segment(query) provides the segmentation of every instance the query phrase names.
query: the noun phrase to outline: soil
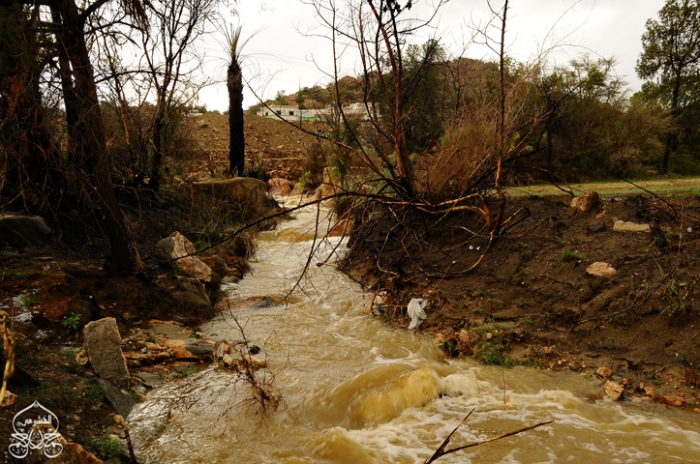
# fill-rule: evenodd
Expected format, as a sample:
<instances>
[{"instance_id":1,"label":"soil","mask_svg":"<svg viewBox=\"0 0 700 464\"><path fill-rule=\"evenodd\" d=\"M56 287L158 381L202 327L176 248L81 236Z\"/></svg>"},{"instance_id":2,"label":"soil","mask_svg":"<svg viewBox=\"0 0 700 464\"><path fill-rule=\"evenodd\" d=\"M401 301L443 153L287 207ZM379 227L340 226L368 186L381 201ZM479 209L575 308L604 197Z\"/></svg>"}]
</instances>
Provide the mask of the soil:
<instances>
[{"instance_id":1,"label":"soil","mask_svg":"<svg viewBox=\"0 0 700 464\"><path fill-rule=\"evenodd\" d=\"M311 146L318 143L316 137L297 130L299 122L291 123L250 114L245 116L245 136L246 156L253 166L270 177L279 177L295 182L301 178L305 170L304 166L307 153ZM189 126L191 135L209 156L206 167L213 166L214 176L225 171L228 166L229 141L228 116L214 113L207 113L189 119ZM323 123L305 121L301 123L303 129L314 133L327 131L327 126Z\"/></svg>"},{"instance_id":2,"label":"soil","mask_svg":"<svg viewBox=\"0 0 700 464\"><path fill-rule=\"evenodd\" d=\"M515 215L505 233L488 248L488 234L484 224L466 212L437 217L408 210L380 211L360 213L351 238L351 250L344 265L347 272L381 297L387 293L383 317L399 328L409 324L404 309L410 298L428 298L427 318L420 329L433 335L441 346L454 356L472 356L486 363L506 365L523 364L551 370L569 369L627 385L627 396L640 393L661 403L678 402L699 412L700 372L700 296L698 292L700 244L700 201L696 198L679 198L667 200L676 212L659 199L637 196L622 198L603 198L600 206L587 214L569 205L570 199L548 199L535 197L507 200L506 216ZM610 229L617 220L653 225L652 232L615 232ZM586 269L595 262L608 263L617 273L610 278L590 276ZM483 253L482 263L469 271Z\"/></svg>"}]
</instances>

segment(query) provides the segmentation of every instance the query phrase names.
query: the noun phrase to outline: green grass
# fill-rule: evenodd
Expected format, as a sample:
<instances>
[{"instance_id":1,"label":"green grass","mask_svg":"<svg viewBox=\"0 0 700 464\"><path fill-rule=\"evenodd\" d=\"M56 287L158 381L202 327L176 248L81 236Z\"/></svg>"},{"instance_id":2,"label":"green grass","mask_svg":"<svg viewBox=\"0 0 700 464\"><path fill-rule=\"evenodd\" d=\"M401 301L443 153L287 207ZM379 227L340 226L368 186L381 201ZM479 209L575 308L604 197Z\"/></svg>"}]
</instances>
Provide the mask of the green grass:
<instances>
[{"instance_id":1,"label":"green grass","mask_svg":"<svg viewBox=\"0 0 700 464\"><path fill-rule=\"evenodd\" d=\"M533 326L536 320L536 318L534 315L530 314L520 319L520 325L523 327L529 327Z\"/></svg>"},{"instance_id":2,"label":"green grass","mask_svg":"<svg viewBox=\"0 0 700 464\"><path fill-rule=\"evenodd\" d=\"M127 448L120 440L108 435L102 435L94 439L88 441L87 445L94 450L101 459L106 460L114 458L118 458L121 456L127 456Z\"/></svg>"},{"instance_id":3,"label":"green grass","mask_svg":"<svg viewBox=\"0 0 700 464\"><path fill-rule=\"evenodd\" d=\"M77 331L79 327L81 315L73 312L70 316L64 316L62 323L63 327L67 328L74 331Z\"/></svg>"},{"instance_id":4,"label":"green grass","mask_svg":"<svg viewBox=\"0 0 700 464\"><path fill-rule=\"evenodd\" d=\"M36 303L36 299L30 296L26 295L21 297L19 301L22 307L27 308L28 308L35 305Z\"/></svg>"},{"instance_id":5,"label":"green grass","mask_svg":"<svg viewBox=\"0 0 700 464\"><path fill-rule=\"evenodd\" d=\"M659 195L666 196L682 196L687 195L700 200L700 191L697 187L699 179L695 177L686 177L671 179L664 178L660 179L631 180L636 184ZM582 195L595 190L600 195L605 196L641 194L646 196L648 194L627 182L623 181L600 181L602 182L576 183L569 184L575 195ZM507 192L513 197L526 197L532 195L551 197L562 197L562 191L550 184L539 184L530 186L518 187L507 187Z\"/></svg>"},{"instance_id":6,"label":"green grass","mask_svg":"<svg viewBox=\"0 0 700 464\"><path fill-rule=\"evenodd\" d=\"M505 348L503 345L494 343L490 341L487 341L479 344L475 350L475 354L478 360L486 364L508 366L512 366L515 362L505 354Z\"/></svg>"},{"instance_id":7,"label":"green grass","mask_svg":"<svg viewBox=\"0 0 700 464\"><path fill-rule=\"evenodd\" d=\"M615 315L610 317L608 322L612 325L617 326L625 326L629 325L629 322L626 314L622 313L622 314Z\"/></svg>"},{"instance_id":8,"label":"green grass","mask_svg":"<svg viewBox=\"0 0 700 464\"><path fill-rule=\"evenodd\" d=\"M477 289L472 292L471 296L475 298L485 296L485 291L480 289Z\"/></svg>"},{"instance_id":9,"label":"green grass","mask_svg":"<svg viewBox=\"0 0 700 464\"><path fill-rule=\"evenodd\" d=\"M573 261L578 261L582 259L581 255L576 251L567 248L561 253L560 257L560 261L568 262Z\"/></svg>"}]
</instances>

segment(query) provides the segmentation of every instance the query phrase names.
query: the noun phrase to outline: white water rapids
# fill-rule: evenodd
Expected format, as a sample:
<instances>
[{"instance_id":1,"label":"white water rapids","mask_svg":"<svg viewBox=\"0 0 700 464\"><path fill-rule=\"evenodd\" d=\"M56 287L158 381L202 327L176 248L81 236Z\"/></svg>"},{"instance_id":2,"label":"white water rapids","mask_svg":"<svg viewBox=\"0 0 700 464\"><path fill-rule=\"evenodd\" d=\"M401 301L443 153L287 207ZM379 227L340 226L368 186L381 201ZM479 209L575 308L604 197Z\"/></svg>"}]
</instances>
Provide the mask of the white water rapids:
<instances>
[{"instance_id":1,"label":"white water rapids","mask_svg":"<svg viewBox=\"0 0 700 464\"><path fill-rule=\"evenodd\" d=\"M476 411L452 438L448 448L498 435L553 418L554 423L511 437L446 456L437 463L700 463L700 414L646 402L615 403L591 393L600 391L600 382L572 373L540 372L530 368L504 369L480 365L470 359L447 359L429 336L391 328L366 312L366 298L357 284L333 267L333 259L317 267L340 241L338 237L323 243L312 261L309 277L302 282L304 292L295 292L288 305L233 310L250 341L262 347L270 368L258 374L274 377L274 385L283 398L278 410L262 413L250 399L249 386L235 380L230 372L209 368L198 375L154 390L128 417L139 463L423 463L473 407ZM304 266L312 241L316 210L311 207L292 220L282 222L277 230L261 234L251 274L228 290L232 299L269 295L277 302L294 284ZM228 315L204 325L201 330L212 339L241 339L241 334ZM507 387L504 406L504 374Z\"/></svg>"}]
</instances>

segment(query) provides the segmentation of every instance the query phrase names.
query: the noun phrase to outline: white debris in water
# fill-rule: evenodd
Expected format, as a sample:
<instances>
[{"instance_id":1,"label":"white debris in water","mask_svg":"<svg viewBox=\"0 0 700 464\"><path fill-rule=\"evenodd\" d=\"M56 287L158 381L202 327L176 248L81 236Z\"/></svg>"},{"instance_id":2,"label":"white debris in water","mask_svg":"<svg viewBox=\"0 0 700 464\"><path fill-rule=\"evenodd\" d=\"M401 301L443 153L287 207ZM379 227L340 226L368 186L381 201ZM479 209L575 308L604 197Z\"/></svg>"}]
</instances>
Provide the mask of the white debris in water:
<instances>
[{"instance_id":1,"label":"white debris in water","mask_svg":"<svg viewBox=\"0 0 700 464\"><path fill-rule=\"evenodd\" d=\"M427 319L427 315L424 310L428 303L428 301L424 299L420 298L413 298L409 303L407 309L408 315L411 319L411 322L408 328L410 330L418 329L424 320Z\"/></svg>"}]
</instances>

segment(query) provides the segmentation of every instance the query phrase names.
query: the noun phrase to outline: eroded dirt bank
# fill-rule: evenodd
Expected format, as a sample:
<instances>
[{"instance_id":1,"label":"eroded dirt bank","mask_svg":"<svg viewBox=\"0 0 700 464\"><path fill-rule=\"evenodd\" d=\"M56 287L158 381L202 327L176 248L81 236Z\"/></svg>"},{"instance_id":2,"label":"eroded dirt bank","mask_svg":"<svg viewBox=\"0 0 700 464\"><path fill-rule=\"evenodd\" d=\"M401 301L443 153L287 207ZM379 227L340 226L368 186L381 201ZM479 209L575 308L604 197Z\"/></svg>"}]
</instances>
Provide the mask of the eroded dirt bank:
<instances>
[{"instance_id":1,"label":"eroded dirt bank","mask_svg":"<svg viewBox=\"0 0 700 464\"><path fill-rule=\"evenodd\" d=\"M486 230L469 214L455 213L445 217L434 217L404 210L364 212L359 218L351 240L352 249L345 262L345 271L375 292L387 289L390 299L376 313L396 326L409 326L404 307L412 297L429 298L428 317L420 329L433 335L443 348L456 356L472 356L486 363L506 365L523 364L545 369L569 369L624 385L626 397L648 398L698 408L700 381L700 319L698 293L700 238L700 202L695 198L668 199L670 206L658 200L639 196L606 198L589 213L570 207L569 200L535 198L508 200L507 214L522 211L504 236L495 242L477 268L467 272L487 247ZM611 230L617 220L650 226L646 232L619 232ZM594 263L602 263L608 277L593 276L586 270Z\"/></svg>"}]
</instances>

